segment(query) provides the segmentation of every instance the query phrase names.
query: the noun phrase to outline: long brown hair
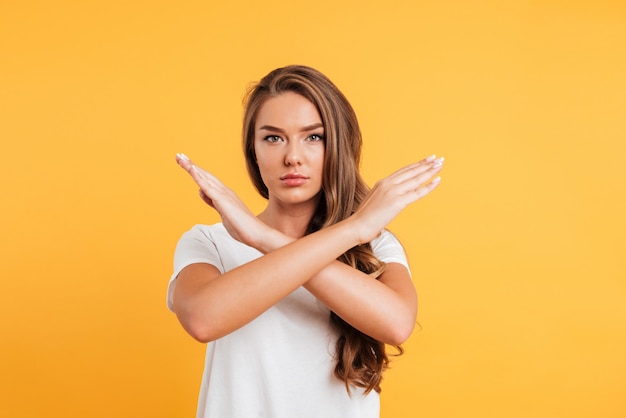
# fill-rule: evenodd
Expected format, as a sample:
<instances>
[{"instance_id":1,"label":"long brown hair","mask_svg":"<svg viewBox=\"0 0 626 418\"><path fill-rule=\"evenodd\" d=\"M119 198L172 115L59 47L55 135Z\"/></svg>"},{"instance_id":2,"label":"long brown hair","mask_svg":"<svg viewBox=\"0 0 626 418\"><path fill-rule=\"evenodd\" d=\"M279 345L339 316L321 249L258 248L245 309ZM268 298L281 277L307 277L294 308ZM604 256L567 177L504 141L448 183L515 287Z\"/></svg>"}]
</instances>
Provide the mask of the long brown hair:
<instances>
[{"instance_id":1,"label":"long brown hair","mask_svg":"<svg viewBox=\"0 0 626 418\"><path fill-rule=\"evenodd\" d=\"M271 71L248 92L243 123L243 144L248 173L255 187L264 198L268 198L268 190L262 179L256 160L254 146L255 123L259 109L266 100L286 92L294 92L303 96L315 105L321 117L325 133L325 149L324 168L321 194L318 205L307 229L308 234L341 221L352 215L370 190L359 173L362 138L355 112L345 97L327 77L315 69L304 66L289 66ZM351 385L364 388L366 394L373 390L379 392L383 372L388 366L389 361L384 344L354 328L331 311L331 320L339 332L336 349L337 363L334 372L337 377L345 382L348 393ZM376 278L384 271L385 264L375 257L369 243L352 248L342 255L339 260ZM402 354L402 350L398 345L397 350Z\"/></svg>"}]
</instances>

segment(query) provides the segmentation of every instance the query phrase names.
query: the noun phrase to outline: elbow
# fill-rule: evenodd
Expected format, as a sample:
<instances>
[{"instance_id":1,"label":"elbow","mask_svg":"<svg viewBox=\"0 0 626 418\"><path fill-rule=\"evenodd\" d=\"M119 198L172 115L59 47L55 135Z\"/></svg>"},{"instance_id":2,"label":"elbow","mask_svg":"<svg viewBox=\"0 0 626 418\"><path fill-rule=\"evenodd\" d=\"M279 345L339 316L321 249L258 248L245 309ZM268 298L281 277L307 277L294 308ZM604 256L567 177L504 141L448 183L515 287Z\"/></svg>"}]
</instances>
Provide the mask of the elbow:
<instances>
[{"instance_id":1,"label":"elbow","mask_svg":"<svg viewBox=\"0 0 626 418\"><path fill-rule=\"evenodd\" d=\"M186 325L183 324L183 327L192 338L201 343L207 343L215 340L211 332L207 327Z\"/></svg>"},{"instance_id":2,"label":"elbow","mask_svg":"<svg viewBox=\"0 0 626 418\"><path fill-rule=\"evenodd\" d=\"M383 342L389 345L396 346L400 346L408 340L412 333L415 327L416 323L414 319L413 320L399 321L388 328L388 331Z\"/></svg>"},{"instance_id":3,"label":"elbow","mask_svg":"<svg viewBox=\"0 0 626 418\"><path fill-rule=\"evenodd\" d=\"M187 301L174 298L173 303L173 311L184 330L193 338L199 342L204 343L210 342L220 337L222 335L217 335L218 331L214 325L217 322L213 319L211 311L202 310Z\"/></svg>"},{"instance_id":4,"label":"elbow","mask_svg":"<svg viewBox=\"0 0 626 418\"><path fill-rule=\"evenodd\" d=\"M412 332L414 327L413 326L409 327L397 327L397 329L392 330L387 339L386 344L395 346L399 346L406 342L410 336Z\"/></svg>"},{"instance_id":5,"label":"elbow","mask_svg":"<svg viewBox=\"0 0 626 418\"><path fill-rule=\"evenodd\" d=\"M388 340L384 342L389 345L400 346L408 340L413 332L417 323L417 305L411 306L404 310L399 312L388 328Z\"/></svg>"},{"instance_id":6,"label":"elbow","mask_svg":"<svg viewBox=\"0 0 626 418\"><path fill-rule=\"evenodd\" d=\"M210 326L210 322L205 318L201 318L196 315L177 313L177 316L180 323L186 332L193 338L199 342L204 343L210 342L218 338L218 337L214 328Z\"/></svg>"}]
</instances>

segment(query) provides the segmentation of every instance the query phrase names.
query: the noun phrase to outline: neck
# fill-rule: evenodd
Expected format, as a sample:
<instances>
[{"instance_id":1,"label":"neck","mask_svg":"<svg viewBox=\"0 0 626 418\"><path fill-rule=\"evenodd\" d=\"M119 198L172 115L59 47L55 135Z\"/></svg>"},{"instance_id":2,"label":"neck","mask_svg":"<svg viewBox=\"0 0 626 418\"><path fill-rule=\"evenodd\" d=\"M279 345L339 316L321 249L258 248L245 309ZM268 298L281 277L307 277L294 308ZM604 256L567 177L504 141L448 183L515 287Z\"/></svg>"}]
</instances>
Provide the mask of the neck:
<instances>
[{"instance_id":1,"label":"neck","mask_svg":"<svg viewBox=\"0 0 626 418\"><path fill-rule=\"evenodd\" d=\"M286 207L279 205L270 203L258 216L259 219L269 226L293 238L300 238L305 235L308 226L316 208L316 204L309 203L300 205Z\"/></svg>"}]
</instances>

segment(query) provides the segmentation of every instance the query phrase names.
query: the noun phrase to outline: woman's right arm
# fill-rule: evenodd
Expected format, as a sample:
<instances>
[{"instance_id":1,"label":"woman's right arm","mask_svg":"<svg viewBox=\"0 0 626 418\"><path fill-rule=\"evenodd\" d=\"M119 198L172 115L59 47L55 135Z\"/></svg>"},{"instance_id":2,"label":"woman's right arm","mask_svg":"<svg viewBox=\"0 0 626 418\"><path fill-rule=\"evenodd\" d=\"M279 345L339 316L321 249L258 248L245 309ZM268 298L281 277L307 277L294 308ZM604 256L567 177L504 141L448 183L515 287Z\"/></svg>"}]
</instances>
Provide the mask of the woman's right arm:
<instances>
[{"instance_id":1,"label":"woman's right arm","mask_svg":"<svg viewBox=\"0 0 626 418\"><path fill-rule=\"evenodd\" d=\"M192 264L184 268L177 276L173 297L173 309L182 325L196 340L206 342L222 337L246 324L292 292L350 248L361 242L349 222L337 224L292 242L248 263L227 272L222 275L216 267L205 263Z\"/></svg>"},{"instance_id":2,"label":"woman's right arm","mask_svg":"<svg viewBox=\"0 0 626 418\"><path fill-rule=\"evenodd\" d=\"M336 259L349 249L359 244L369 242L406 206L429 193L438 183L425 183L441 169L432 165L432 160L424 160L401 169L379 183L354 215L336 224L294 241L266 225L252 215L235 194L212 175L179 158L178 163L189 172L200 187L203 199L221 214L224 225L232 237L262 251L265 255L221 275L217 268L208 264L190 264L177 275L173 298L173 309L185 329L197 340L205 342L222 337L248 323L331 264L337 265Z\"/></svg>"}]
</instances>

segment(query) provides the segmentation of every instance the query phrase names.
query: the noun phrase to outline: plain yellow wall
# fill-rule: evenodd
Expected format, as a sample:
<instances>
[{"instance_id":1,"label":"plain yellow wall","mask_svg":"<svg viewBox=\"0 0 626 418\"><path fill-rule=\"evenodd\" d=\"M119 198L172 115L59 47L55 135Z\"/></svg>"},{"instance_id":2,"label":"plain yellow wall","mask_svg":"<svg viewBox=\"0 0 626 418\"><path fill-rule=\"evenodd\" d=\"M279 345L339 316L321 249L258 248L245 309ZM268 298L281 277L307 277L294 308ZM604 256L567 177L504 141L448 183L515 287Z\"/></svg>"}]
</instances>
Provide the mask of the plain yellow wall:
<instances>
[{"instance_id":1,"label":"plain yellow wall","mask_svg":"<svg viewBox=\"0 0 626 418\"><path fill-rule=\"evenodd\" d=\"M186 335L164 304L175 241L191 225L219 220L197 197L195 187L174 162L175 152L185 152L220 177L258 211L263 203L248 183L239 146L241 99L247 85L277 66L299 62L321 69L346 93L359 115L365 139L364 175L370 183L405 164L434 152L447 158L442 185L432 196L408 209L390 226L406 245L420 297L420 327L405 346L406 355L395 361L383 384L383 417L626 417L626 219L626 5L621 1L413 1L134 2L4 1L0 7L1 272L0 291L0 417L186 417L193 416L205 348Z\"/></svg>"}]
</instances>

